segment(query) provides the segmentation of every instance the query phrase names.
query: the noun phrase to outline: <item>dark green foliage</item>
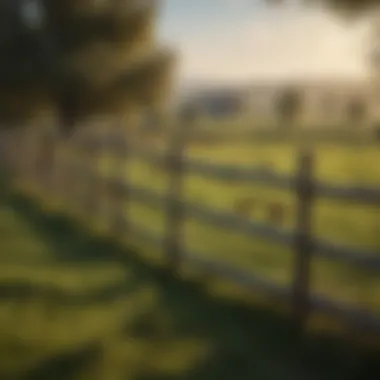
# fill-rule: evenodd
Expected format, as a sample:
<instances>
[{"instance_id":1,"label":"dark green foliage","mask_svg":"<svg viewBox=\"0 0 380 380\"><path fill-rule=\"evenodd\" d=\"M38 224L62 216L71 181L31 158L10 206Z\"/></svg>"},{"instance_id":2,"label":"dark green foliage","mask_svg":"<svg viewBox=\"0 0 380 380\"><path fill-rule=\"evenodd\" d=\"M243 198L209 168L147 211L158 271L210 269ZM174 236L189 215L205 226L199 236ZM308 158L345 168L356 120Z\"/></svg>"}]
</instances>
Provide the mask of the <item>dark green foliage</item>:
<instances>
[{"instance_id":1,"label":"dark green foliage","mask_svg":"<svg viewBox=\"0 0 380 380\"><path fill-rule=\"evenodd\" d=\"M324 0L324 2L331 6L335 10L346 13L346 14L354 17L360 15L369 10L379 6L380 2L379 0L345 0ZM304 0L305 2L308 0Z\"/></svg>"},{"instance_id":2,"label":"dark green foliage","mask_svg":"<svg viewBox=\"0 0 380 380\"><path fill-rule=\"evenodd\" d=\"M128 0L95 2L82 0L41 0L44 20L41 28L34 29L29 27L22 18L19 12L21 1L0 0L0 122L17 124L37 116L47 108L59 117L64 132L71 132L82 118L96 114L125 113L131 107L150 107L162 101L167 93L173 58L171 52L156 51L155 24L157 13L157 6L155 2L143 6L138 2L133 2Z\"/></svg>"},{"instance_id":3,"label":"dark green foliage","mask_svg":"<svg viewBox=\"0 0 380 380\"><path fill-rule=\"evenodd\" d=\"M306 5L323 4L335 11L341 14L355 18L364 14L364 13L372 10L380 5L380 0L300 0ZM288 0L267 0L268 5L274 5L283 4L288 2Z\"/></svg>"}]
</instances>

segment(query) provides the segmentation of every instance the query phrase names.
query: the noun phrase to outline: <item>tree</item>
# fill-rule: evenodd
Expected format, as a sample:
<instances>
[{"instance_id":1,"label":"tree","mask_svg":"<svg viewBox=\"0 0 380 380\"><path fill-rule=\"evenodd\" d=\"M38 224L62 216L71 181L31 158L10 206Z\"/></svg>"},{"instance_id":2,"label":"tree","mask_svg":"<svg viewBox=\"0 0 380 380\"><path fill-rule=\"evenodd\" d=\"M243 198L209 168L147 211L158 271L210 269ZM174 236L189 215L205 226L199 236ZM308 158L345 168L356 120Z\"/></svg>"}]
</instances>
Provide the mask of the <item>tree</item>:
<instances>
[{"instance_id":1,"label":"tree","mask_svg":"<svg viewBox=\"0 0 380 380\"><path fill-rule=\"evenodd\" d=\"M371 38L373 45L368 62L370 70L372 71L372 83L375 97L380 100L380 0L301 0L306 5L322 4L333 11L339 16L351 19L360 19L361 17L368 16L372 19L371 30L372 33ZM276 5L285 4L290 0L265 0L270 5ZM377 126L380 125L380 112L377 111L376 119L374 129L376 130Z\"/></svg>"},{"instance_id":2,"label":"tree","mask_svg":"<svg viewBox=\"0 0 380 380\"><path fill-rule=\"evenodd\" d=\"M49 110L56 115L60 125L60 131L69 136L80 125L80 121L87 116L110 114L123 115L136 108L159 107L165 100L170 88L174 57L172 52L158 49L154 28L158 8L156 2L145 2L126 0L0 0L0 122L12 127L28 121Z\"/></svg>"},{"instance_id":3,"label":"tree","mask_svg":"<svg viewBox=\"0 0 380 380\"><path fill-rule=\"evenodd\" d=\"M300 111L301 105L301 96L300 92L296 89L292 87L287 87L283 91L279 93L276 104L276 110L279 118L281 122L287 128L291 126L294 122L296 118Z\"/></svg>"},{"instance_id":4,"label":"tree","mask_svg":"<svg viewBox=\"0 0 380 380\"><path fill-rule=\"evenodd\" d=\"M380 6L380 0L301 0L306 5L313 5L317 3L325 4L325 5L338 13L354 17L359 17L365 13L365 12L370 11L379 6ZM277 5L286 4L289 0L266 0L269 5Z\"/></svg>"},{"instance_id":5,"label":"tree","mask_svg":"<svg viewBox=\"0 0 380 380\"><path fill-rule=\"evenodd\" d=\"M361 123L364 119L366 115L367 110L367 106L363 99L357 98L353 98L349 103L347 107L348 118L351 123Z\"/></svg>"}]
</instances>

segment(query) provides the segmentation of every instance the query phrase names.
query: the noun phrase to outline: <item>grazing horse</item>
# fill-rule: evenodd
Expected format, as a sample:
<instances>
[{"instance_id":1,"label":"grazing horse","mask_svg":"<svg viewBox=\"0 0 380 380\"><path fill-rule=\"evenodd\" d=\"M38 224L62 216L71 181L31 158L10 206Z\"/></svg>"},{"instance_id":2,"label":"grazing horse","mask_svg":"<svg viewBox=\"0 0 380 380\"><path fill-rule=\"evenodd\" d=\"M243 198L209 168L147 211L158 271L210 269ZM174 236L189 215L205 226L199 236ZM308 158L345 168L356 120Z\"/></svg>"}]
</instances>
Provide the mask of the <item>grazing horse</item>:
<instances>
[{"instance_id":1,"label":"grazing horse","mask_svg":"<svg viewBox=\"0 0 380 380\"><path fill-rule=\"evenodd\" d=\"M285 212L285 208L284 205L278 202L271 202L268 206L268 218L270 222L274 224L281 225L284 223Z\"/></svg>"},{"instance_id":2,"label":"grazing horse","mask_svg":"<svg viewBox=\"0 0 380 380\"><path fill-rule=\"evenodd\" d=\"M251 197L245 197L243 198L238 199L234 202L234 206L233 206L235 213L242 217L246 217L245 218L249 217L253 209L255 208L256 202L255 198Z\"/></svg>"}]
</instances>

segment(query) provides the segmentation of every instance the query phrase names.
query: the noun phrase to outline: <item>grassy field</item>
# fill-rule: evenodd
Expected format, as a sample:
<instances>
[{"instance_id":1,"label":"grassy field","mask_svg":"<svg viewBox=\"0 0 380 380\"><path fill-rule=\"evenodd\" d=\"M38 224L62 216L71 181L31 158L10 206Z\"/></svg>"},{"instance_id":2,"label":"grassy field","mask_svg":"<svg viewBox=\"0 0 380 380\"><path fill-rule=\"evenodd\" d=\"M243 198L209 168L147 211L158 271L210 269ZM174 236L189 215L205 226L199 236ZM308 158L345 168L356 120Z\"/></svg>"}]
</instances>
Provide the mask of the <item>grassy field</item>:
<instances>
[{"instance_id":1,"label":"grassy field","mask_svg":"<svg viewBox=\"0 0 380 380\"><path fill-rule=\"evenodd\" d=\"M264 275L278 283L289 285L292 277L293 256L291 250L261 239L248 237L189 219L185 223L184 239L187 247L204 252L206 256ZM316 236L330 239L337 243L380 251L380 207L319 199L316 203L314 210L314 232ZM268 222L268 209L273 202L280 203L285 210L284 227L293 227L295 222L295 199L292 194L260 186L248 185L232 182L228 183L200 177L192 174L185 177L185 199L219 209L232 211L236 200L247 197L252 199L256 205L250 211L250 218ZM318 179L336 184L380 185L380 168L376 163L380 158L380 148L375 144L366 143L356 144L317 143L312 147L316 154L316 165L315 174ZM320 259L313 259L312 290L335 299L348 301L380 314L380 274L369 273L348 265L334 263ZM259 164L265 164L283 173L292 173L296 169L298 145L289 143L250 142L193 144L188 147L187 153L190 157L203 159L210 162L252 166ZM168 179L166 173L158 167L135 158L130 159L125 168L126 175L133 184L154 189L163 193L167 190ZM162 205L153 206L135 202L126 205L126 214L133 222L158 234L164 234L165 218ZM153 257L162 257L162 250L141 240L136 242L147 252L151 252Z\"/></svg>"},{"instance_id":2,"label":"grassy field","mask_svg":"<svg viewBox=\"0 0 380 380\"><path fill-rule=\"evenodd\" d=\"M0 375L1 379L108 380L172 380L252 378L267 379L357 379L379 370L377 357L336 338L312 336L300 341L286 320L270 312L246 306L251 297L246 295L245 303L232 297L220 298L205 290L204 283L171 275L161 268L142 260L135 253L113 245L104 238L94 238L80 226L54 215L49 216L42 212L40 206L15 195L1 196L0 221L1 242L0 299Z\"/></svg>"},{"instance_id":3,"label":"grassy field","mask_svg":"<svg viewBox=\"0 0 380 380\"><path fill-rule=\"evenodd\" d=\"M48 358L87 345L114 332L117 326L124 323L127 311L126 305L137 300L120 298L125 291L125 284L128 279L128 272L97 248L78 238L68 239L68 227L61 223L41 218L29 209L29 214L18 213L9 207L10 199L2 197L0 209L1 256L0 285L0 378L5 379L9 374L19 373L36 366ZM14 200L16 206L23 209L25 205Z\"/></svg>"}]
</instances>

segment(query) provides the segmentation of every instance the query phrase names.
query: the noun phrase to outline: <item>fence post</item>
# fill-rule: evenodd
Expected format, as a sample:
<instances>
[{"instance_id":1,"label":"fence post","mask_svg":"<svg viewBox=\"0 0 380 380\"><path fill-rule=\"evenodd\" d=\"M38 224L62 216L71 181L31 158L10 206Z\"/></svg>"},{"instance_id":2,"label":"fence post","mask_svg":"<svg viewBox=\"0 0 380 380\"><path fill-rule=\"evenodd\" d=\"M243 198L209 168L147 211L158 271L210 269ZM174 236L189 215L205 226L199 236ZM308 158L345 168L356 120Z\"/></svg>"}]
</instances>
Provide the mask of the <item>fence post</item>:
<instances>
[{"instance_id":1,"label":"fence post","mask_svg":"<svg viewBox=\"0 0 380 380\"><path fill-rule=\"evenodd\" d=\"M295 248L294 274L293 291L293 315L298 331L303 332L307 320L310 306L309 301L311 262L313 249L312 234L312 210L314 194L313 172L314 160L312 152L308 151L302 151L299 156L298 167L296 182L297 210Z\"/></svg>"},{"instance_id":2,"label":"fence post","mask_svg":"<svg viewBox=\"0 0 380 380\"><path fill-rule=\"evenodd\" d=\"M166 166L169 176L168 190L166 200L166 234L164 244L164 248L168 258L168 263L171 269L175 271L179 269L181 262L181 254L182 226L184 217L183 194L183 177L185 174L185 158L184 156L186 144L186 137L187 135L181 127L176 127L172 135L168 153L166 157Z\"/></svg>"},{"instance_id":3,"label":"fence post","mask_svg":"<svg viewBox=\"0 0 380 380\"><path fill-rule=\"evenodd\" d=\"M73 167L72 160L73 142L71 138L69 139L63 138L58 134L59 143L57 153L58 161L57 159L58 167L58 189L57 191L60 204L64 207L70 207L74 204L73 200L73 196L76 184L74 183L75 177L75 173Z\"/></svg>"},{"instance_id":4,"label":"fence post","mask_svg":"<svg viewBox=\"0 0 380 380\"><path fill-rule=\"evenodd\" d=\"M101 136L97 130L96 133L91 136L92 152L92 163L90 164L91 168L92 176L91 175L92 183L92 187L89 191L89 199L88 206L91 211L89 210L97 224L98 220L101 215L104 197L104 183L101 171L101 166L102 152L103 142Z\"/></svg>"},{"instance_id":5,"label":"fence post","mask_svg":"<svg viewBox=\"0 0 380 380\"><path fill-rule=\"evenodd\" d=\"M120 127L112 135L110 143L112 150L113 159L114 163L113 172L111 176L108 190L109 192L109 198L111 230L116 237L122 237L126 229L126 221L124 215L124 207L127 200L128 202L128 184L126 181L126 161L128 158L128 146L126 142L125 133Z\"/></svg>"},{"instance_id":6,"label":"fence post","mask_svg":"<svg viewBox=\"0 0 380 380\"><path fill-rule=\"evenodd\" d=\"M56 203L60 195L59 194L60 170L60 156L61 140L59 135L58 135L56 131L50 133L51 134L49 138L51 147L51 158L49 180L49 196L53 196L52 197Z\"/></svg>"},{"instance_id":7,"label":"fence post","mask_svg":"<svg viewBox=\"0 0 380 380\"><path fill-rule=\"evenodd\" d=\"M41 140L41 136L38 134L39 130L36 125L32 125L28 131L28 147L24 146L25 152L25 158L28 162L27 163L29 171L28 179L28 184L32 185L34 189L38 188L38 190L41 190L42 177L41 174L41 157L42 153Z\"/></svg>"},{"instance_id":8,"label":"fence post","mask_svg":"<svg viewBox=\"0 0 380 380\"><path fill-rule=\"evenodd\" d=\"M75 217L81 216L81 209L83 202L83 198L82 194L83 188L83 181L82 177L83 165L82 148L80 139L75 135L71 142L70 157L70 175L72 183L71 199L72 203L73 210ZM73 157L76 161L74 163Z\"/></svg>"},{"instance_id":9,"label":"fence post","mask_svg":"<svg viewBox=\"0 0 380 380\"><path fill-rule=\"evenodd\" d=\"M13 148L12 148L14 156L15 167L17 175L17 181L19 181L24 185L27 179L27 172L28 162L26 162L24 156L23 158L19 151L26 151L27 161L29 159L28 155L28 151L26 141L27 141L26 136L26 131L25 126L23 126L16 131L15 131L13 143Z\"/></svg>"},{"instance_id":10,"label":"fence post","mask_svg":"<svg viewBox=\"0 0 380 380\"><path fill-rule=\"evenodd\" d=\"M4 148L6 152L7 162L7 166L12 178L12 184L18 180L20 174L18 169L17 152L16 146L19 146L18 140L18 136L19 130L9 130L7 134L6 142Z\"/></svg>"},{"instance_id":11,"label":"fence post","mask_svg":"<svg viewBox=\"0 0 380 380\"><path fill-rule=\"evenodd\" d=\"M80 192L81 206L84 215L88 221L92 221L93 213L94 209L93 178L92 164L94 153L94 147L92 139L92 136L87 133L79 139L80 155L81 162L80 165L81 178L80 180L82 185Z\"/></svg>"},{"instance_id":12,"label":"fence post","mask_svg":"<svg viewBox=\"0 0 380 380\"><path fill-rule=\"evenodd\" d=\"M104 174L102 174L101 181L101 185L103 190L102 197L102 218L106 227L107 233L112 232L113 230L113 213L112 190L112 186L114 179L112 171L113 167L113 147L114 125L106 127L106 128L102 133L102 148L101 155L102 161L106 163L106 170Z\"/></svg>"},{"instance_id":13,"label":"fence post","mask_svg":"<svg viewBox=\"0 0 380 380\"><path fill-rule=\"evenodd\" d=\"M100 131L98 129L91 133L89 137L90 140L92 161L89 165L91 168L91 174L92 187L89 191L89 196L87 206L92 217L97 226L103 217L105 198L105 185L104 174L102 171L102 161L104 158L104 150L105 146L104 139L104 132Z\"/></svg>"},{"instance_id":14,"label":"fence post","mask_svg":"<svg viewBox=\"0 0 380 380\"><path fill-rule=\"evenodd\" d=\"M39 163L38 164L40 171L42 187L43 192L49 196L51 196L52 189L54 180L55 160L56 156L55 146L55 142L54 137L51 130L47 130L47 128L43 128L39 133L40 149Z\"/></svg>"}]
</instances>

